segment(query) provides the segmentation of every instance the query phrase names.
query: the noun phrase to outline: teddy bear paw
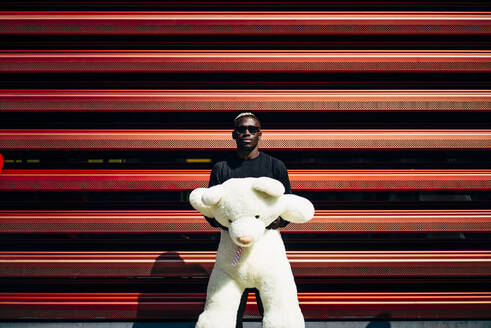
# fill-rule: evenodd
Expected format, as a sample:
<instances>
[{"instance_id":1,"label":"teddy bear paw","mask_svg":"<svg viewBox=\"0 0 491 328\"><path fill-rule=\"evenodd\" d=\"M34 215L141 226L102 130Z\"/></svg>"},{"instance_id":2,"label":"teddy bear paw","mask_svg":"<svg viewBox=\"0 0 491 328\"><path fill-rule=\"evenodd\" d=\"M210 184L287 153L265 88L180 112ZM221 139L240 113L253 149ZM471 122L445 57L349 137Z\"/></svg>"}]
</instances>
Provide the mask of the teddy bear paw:
<instances>
[{"instance_id":1,"label":"teddy bear paw","mask_svg":"<svg viewBox=\"0 0 491 328\"><path fill-rule=\"evenodd\" d=\"M303 316L300 311L300 313L290 313L286 314L278 313L273 314L265 315L263 319L263 328L305 328L305 324Z\"/></svg>"},{"instance_id":2,"label":"teddy bear paw","mask_svg":"<svg viewBox=\"0 0 491 328\"><path fill-rule=\"evenodd\" d=\"M225 313L218 313L210 311L205 311L199 316L198 321L195 326L195 328L226 328L235 327L236 316L228 315Z\"/></svg>"}]
</instances>

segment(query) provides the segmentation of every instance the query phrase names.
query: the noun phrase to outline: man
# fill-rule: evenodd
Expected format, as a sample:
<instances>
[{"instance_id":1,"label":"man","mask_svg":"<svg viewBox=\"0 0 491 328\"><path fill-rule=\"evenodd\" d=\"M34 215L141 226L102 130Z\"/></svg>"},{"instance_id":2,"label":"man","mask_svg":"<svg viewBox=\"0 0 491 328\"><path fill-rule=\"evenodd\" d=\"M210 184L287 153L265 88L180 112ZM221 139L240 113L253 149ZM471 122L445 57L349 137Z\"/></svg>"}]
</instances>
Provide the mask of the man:
<instances>
[{"instance_id":1,"label":"man","mask_svg":"<svg viewBox=\"0 0 491 328\"><path fill-rule=\"evenodd\" d=\"M247 112L238 115L234 120L234 130L231 137L236 141L237 147L237 152L224 161L217 162L214 166L210 175L209 187L220 184L231 178L262 177L263 176L274 178L282 182L285 188L285 193L291 193L291 188L287 170L283 162L271 156L259 151L259 142L262 135L260 122L254 114ZM245 308L249 290L246 289L243 294L237 315L237 323L236 328L242 328L242 318ZM275 229L286 226L288 222L278 217L267 229ZM263 306L257 288L250 291L255 291L259 310L263 316ZM227 230L227 228L220 225L214 218L206 218L212 226Z\"/></svg>"}]
</instances>

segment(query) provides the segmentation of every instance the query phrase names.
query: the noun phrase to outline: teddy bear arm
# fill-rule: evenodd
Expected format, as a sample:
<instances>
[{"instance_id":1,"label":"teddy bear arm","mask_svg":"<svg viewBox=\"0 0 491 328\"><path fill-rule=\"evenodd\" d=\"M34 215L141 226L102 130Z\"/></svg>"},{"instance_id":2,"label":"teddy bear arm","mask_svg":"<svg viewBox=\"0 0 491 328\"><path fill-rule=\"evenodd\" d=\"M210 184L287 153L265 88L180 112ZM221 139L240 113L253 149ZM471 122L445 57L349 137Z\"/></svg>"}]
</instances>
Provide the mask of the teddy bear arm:
<instances>
[{"instance_id":1,"label":"teddy bear arm","mask_svg":"<svg viewBox=\"0 0 491 328\"><path fill-rule=\"evenodd\" d=\"M315 211L312 203L307 199L296 195L288 194L282 196L280 200L281 200L284 205L284 210L280 216L284 219L290 222L297 223L304 223L312 219Z\"/></svg>"},{"instance_id":2,"label":"teddy bear arm","mask_svg":"<svg viewBox=\"0 0 491 328\"><path fill-rule=\"evenodd\" d=\"M211 218L215 217L211 206L207 205L203 203L202 198L203 194L209 189L207 188L198 188L194 190L190 193L189 199L190 203L194 209L195 209L205 216L206 217Z\"/></svg>"}]
</instances>

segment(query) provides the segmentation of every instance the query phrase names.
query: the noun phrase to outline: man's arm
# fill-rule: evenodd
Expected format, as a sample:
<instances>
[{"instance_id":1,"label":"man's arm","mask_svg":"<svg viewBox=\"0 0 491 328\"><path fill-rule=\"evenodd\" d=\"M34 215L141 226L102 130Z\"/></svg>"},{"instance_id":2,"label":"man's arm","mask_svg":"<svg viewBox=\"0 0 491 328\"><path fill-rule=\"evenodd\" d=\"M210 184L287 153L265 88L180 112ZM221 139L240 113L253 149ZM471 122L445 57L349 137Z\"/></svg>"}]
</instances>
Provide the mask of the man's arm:
<instances>
[{"instance_id":1,"label":"man's arm","mask_svg":"<svg viewBox=\"0 0 491 328\"><path fill-rule=\"evenodd\" d=\"M221 184L220 173L220 165L221 164L217 163L213 166L210 176L208 187L209 188L216 185ZM228 230L228 229L220 224L215 218L211 218L204 216L207 221L212 227L224 229L224 230Z\"/></svg>"},{"instance_id":2,"label":"man's arm","mask_svg":"<svg viewBox=\"0 0 491 328\"><path fill-rule=\"evenodd\" d=\"M273 172L274 178L281 182L285 188L285 194L291 194L291 186L289 178L288 171L285 165L282 161L278 160L273 164ZM286 227L290 222L286 221L280 217L274 221L266 229L276 229Z\"/></svg>"},{"instance_id":3,"label":"man's arm","mask_svg":"<svg viewBox=\"0 0 491 328\"><path fill-rule=\"evenodd\" d=\"M220 170L219 163L216 163L213 167L211 172L210 175L208 187L209 188L216 185L221 184L221 181L219 177L219 172Z\"/></svg>"},{"instance_id":4,"label":"man's arm","mask_svg":"<svg viewBox=\"0 0 491 328\"><path fill-rule=\"evenodd\" d=\"M291 186L289 178L288 171L285 165L282 161L278 160L275 164L274 166L274 170L273 175L274 173L274 178L280 181L284 185L285 189L285 194L291 194Z\"/></svg>"}]
</instances>

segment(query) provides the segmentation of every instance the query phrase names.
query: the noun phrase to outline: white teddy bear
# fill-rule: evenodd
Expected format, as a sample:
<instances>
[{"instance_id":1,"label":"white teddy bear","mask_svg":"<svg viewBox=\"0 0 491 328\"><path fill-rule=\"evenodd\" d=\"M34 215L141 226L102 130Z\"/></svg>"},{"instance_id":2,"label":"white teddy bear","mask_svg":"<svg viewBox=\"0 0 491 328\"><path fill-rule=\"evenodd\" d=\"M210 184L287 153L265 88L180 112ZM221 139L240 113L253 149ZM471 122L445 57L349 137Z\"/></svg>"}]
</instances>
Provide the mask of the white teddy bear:
<instances>
[{"instance_id":1,"label":"white teddy bear","mask_svg":"<svg viewBox=\"0 0 491 328\"><path fill-rule=\"evenodd\" d=\"M299 306L296 287L283 242L279 231L265 228L280 216L289 222L302 223L309 221L314 216L314 207L310 201L298 196L284 193L285 189L282 183L272 178L254 178L230 179L222 184L207 188L196 188L190 195L190 202L193 207L205 216L216 219L221 225L228 227L228 231L222 230L214 268L211 274L207 290L207 297L204 311L199 317L196 328L234 328L241 296L245 288L258 288L264 307L263 328L305 328L304 319Z\"/></svg>"}]
</instances>

